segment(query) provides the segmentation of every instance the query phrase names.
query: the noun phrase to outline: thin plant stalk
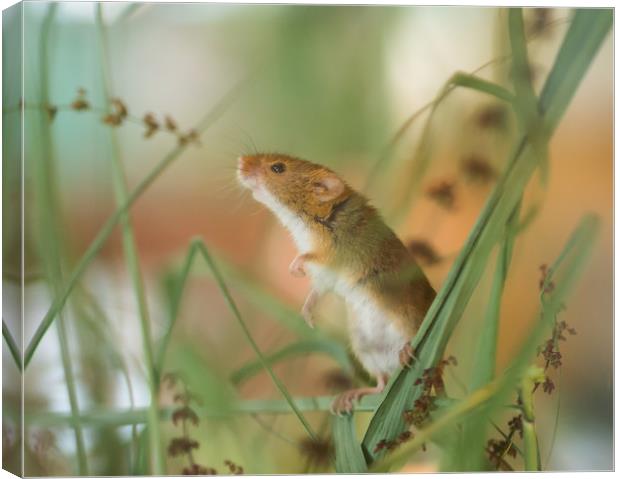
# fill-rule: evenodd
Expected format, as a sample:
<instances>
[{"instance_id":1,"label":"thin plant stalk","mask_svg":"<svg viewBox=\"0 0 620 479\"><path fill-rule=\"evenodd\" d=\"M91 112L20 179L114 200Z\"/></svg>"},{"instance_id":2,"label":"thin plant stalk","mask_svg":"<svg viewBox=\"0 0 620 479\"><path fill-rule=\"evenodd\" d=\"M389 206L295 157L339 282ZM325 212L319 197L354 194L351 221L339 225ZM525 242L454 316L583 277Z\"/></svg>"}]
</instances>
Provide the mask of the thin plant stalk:
<instances>
[{"instance_id":1,"label":"thin plant stalk","mask_svg":"<svg viewBox=\"0 0 620 479\"><path fill-rule=\"evenodd\" d=\"M97 409L82 411L77 419L73 419L70 414L63 412L34 412L26 417L27 424L35 425L41 427L54 427L71 424L76 420L85 427L116 427L147 424L148 408L134 408L132 409ZM242 414L281 415L289 415L293 413L289 403L285 400L279 399L251 399L236 402L224 411L213 409L200 409L196 411L200 418L225 418ZM303 412L329 412L334 396L318 396L316 397L293 398L296 409ZM375 396L368 396L361 399L355 408L356 413L372 413L379 403L379 398ZM163 421L170 420L174 407L161 407L158 418Z\"/></svg>"},{"instance_id":2,"label":"thin plant stalk","mask_svg":"<svg viewBox=\"0 0 620 479\"><path fill-rule=\"evenodd\" d=\"M535 426L534 404L533 401L534 381L530 373L523 378L519 392L519 396L521 400L522 419L523 429L524 469L527 471L541 471L541 463L539 447Z\"/></svg>"},{"instance_id":3,"label":"thin plant stalk","mask_svg":"<svg viewBox=\"0 0 620 479\"><path fill-rule=\"evenodd\" d=\"M58 190L55 180L52 137L49 118L42 114L40 118L40 128L41 148L39 152L39 170L37 176L38 197L43 235L45 237L42 257L52 289L54 295L58 295L62 284L64 283L62 265L65 256L60 238L60 218ZM71 358L66 320L63 314L59 314L56 326L61 360L72 418L79 418L79 406L77 396L77 388ZM39 48L40 83L40 94L43 104L48 104L48 73L49 69L48 52L50 30L56 14L57 3L51 3L48 8L42 24ZM73 425L75 437L78 465L78 474L83 475L88 475L88 464L82 425L75 421Z\"/></svg>"},{"instance_id":4,"label":"thin plant stalk","mask_svg":"<svg viewBox=\"0 0 620 479\"><path fill-rule=\"evenodd\" d=\"M18 346L10 332L3 318L2 323L2 334L6 344L13 359L20 372L22 371L22 365L21 354Z\"/></svg>"},{"instance_id":5,"label":"thin plant stalk","mask_svg":"<svg viewBox=\"0 0 620 479\"><path fill-rule=\"evenodd\" d=\"M153 474L158 475L166 474L165 456L163 452L159 423L159 393L155 376L155 369L150 318L138 255L133 228L128 212L124 212L120 219L122 233L124 254L137 302L140 322L147 381L150 397L148 417L148 424L151 466ZM111 145L111 157L113 180L116 200L118 208L128 200L128 191L124 168L120 156L120 149L114 128L109 128L109 138ZM112 86L107 48L107 37L102 15L102 4L98 2L96 13L97 32L100 48L103 83L103 89L104 103L110 106Z\"/></svg>"},{"instance_id":6,"label":"thin plant stalk","mask_svg":"<svg viewBox=\"0 0 620 479\"><path fill-rule=\"evenodd\" d=\"M145 176L128 196L126 201L108 218L79 260L70 275L61 293L57 295L32 337L26 348L24 356L24 368L27 368L44 336L58 314L62 309L75 286L90 264L100 251L122 217L141 196L155 181L187 148L187 144L178 144ZM221 99L203 118L196 126L195 131L200 134L207 130L211 125L217 121L231 103L235 100L237 95L253 76L249 74L230 89Z\"/></svg>"},{"instance_id":7,"label":"thin plant stalk","mask_svg":"<svg viewBox=\"0 0 620 479\"><path fill-rule=\"evenodd\" d=\"M306 431L312 439L316 440L317 436L304 416L294 402L284 385L275 374L252 336L250 331L242 317L227 287L219 270L210 255L203 241L199 239L195 239L192 243L192 248L196 248L203 256L214 276L217 284L225 299L230 309L240 325L247 340L261 362L262 365L269 375L272 381L299 420Z\"/></svg>"}]
</instances>

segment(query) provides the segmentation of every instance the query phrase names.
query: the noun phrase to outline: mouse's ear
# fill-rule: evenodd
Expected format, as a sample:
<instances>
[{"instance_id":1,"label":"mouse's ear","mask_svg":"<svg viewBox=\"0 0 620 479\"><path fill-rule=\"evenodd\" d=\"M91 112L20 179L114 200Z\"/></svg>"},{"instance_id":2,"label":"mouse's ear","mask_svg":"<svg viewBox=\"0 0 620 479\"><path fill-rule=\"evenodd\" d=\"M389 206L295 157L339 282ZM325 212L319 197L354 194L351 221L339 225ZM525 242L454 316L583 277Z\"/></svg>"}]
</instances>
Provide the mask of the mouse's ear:
<instances>
[{"instance_id":1,"label":"mouse's ear","mask_svg":"<svg viewBox=\"0 0 620 479\"><path fill-rule=\"evenodd\" d=\"M344 190L344 182L334 174L330 173L315 180L312 184L316 197L322 202L330 201L338 197Z\"/></svg>"}]
</instances>

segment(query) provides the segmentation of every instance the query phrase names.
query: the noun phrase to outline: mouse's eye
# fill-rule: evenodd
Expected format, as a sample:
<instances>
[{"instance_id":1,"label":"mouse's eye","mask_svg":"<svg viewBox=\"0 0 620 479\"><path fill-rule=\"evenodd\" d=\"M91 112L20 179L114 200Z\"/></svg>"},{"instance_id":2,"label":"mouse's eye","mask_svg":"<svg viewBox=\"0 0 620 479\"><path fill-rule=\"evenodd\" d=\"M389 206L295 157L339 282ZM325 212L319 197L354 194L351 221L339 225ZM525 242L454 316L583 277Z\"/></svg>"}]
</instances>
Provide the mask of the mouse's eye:
<instances>
[{"instance_id":1,"label":"mouse's eye","mask_svg":"<svg viewBox=\"0 0 620 479\"><path fill-rule=\"evenodd\" d=\"M271 169L274 173L279 174L280 174L284 172L286 168L284 164L280 162L271 165Z\"/></svg>"}]
</instances>

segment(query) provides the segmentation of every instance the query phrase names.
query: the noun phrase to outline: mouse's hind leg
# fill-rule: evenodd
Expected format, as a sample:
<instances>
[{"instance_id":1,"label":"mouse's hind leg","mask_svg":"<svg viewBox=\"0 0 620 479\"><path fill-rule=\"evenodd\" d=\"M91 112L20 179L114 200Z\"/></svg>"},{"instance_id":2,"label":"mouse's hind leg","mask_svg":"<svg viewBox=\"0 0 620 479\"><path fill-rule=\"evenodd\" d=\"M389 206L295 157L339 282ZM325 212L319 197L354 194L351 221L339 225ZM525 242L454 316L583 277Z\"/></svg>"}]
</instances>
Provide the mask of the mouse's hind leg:
<instances>
[{"instance_id":1,"label":"mouse's hind leg","mask_svg":"<svg viewBox=\"0 0 620 479\"><path fill-rule=\"evenodd\" d=\"M382 374L377 377L377 385L374 387L367 387L348 390L336 397L331 406L330 411L334 414L349 414L352 410L354 401L360 400L363 396L381 393L385 388L388 378L387 374Z\"/></svg>"}]
</instances>

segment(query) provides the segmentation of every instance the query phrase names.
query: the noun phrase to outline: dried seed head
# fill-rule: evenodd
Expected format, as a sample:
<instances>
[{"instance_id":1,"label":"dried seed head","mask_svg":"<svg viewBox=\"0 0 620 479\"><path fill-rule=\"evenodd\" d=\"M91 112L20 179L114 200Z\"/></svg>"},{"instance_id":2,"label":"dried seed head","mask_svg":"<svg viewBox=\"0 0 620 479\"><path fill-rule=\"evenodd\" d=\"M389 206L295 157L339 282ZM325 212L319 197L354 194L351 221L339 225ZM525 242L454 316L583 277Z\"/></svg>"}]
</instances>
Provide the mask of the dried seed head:
<instances>
[{"instance_id":1,"label":"dried seed head","mask_svg":"<svg viewBox=\"0 0 620 479\"><path fill-rule=\"evenodd\" d=\"M72 109L77 111L88 110L90 107L89 103L84 99L80 99L78 98L71 103L71 107Z\"/></svg>"},{"instance_id":2,"label":"dried seed head","mask_svg":"<svg viewBox=\"0 0 620 479\"><path fill-rule=\"evenodd\" d=\"M86 99L86 90L82 88L79 88L77 94L76 98L74 100L70 105L73 110L80 111L89 109L90 105Z\"/></svg>"},{"instance_id":3,"label":"dried seed head","mask_svg":"<svg viewBox=\"0 0 620 479\"><path fill-rule=\"evenodd\" d=\"M478 126L482 129L489 129L493 128L500 129L504 129L507 125L508 113L506 107L500 104L491 104L480 109L475 116L475 120Z\"/></svg>"},{"instance_id":4,"label":"dried seed head","mask_svg":"<svg viewBox=\"0 0 620 479\"><path fill-rule=\"evenodd\" d=\"M128 111L126 106L120 99L116 98L111 100L112 105L115 110L115 112L121 119L125 119L128 115Z\"/></svg>"},{"instance_id":5,"label":"dried seed head","mask_svg":"<svg viewBox=\"0 0 620 479\"><path fill-rule=\"evenodd\" d=\"M334 369L326 372L323 376L323 383L330 391L335 393L351 389L353 384L350 376L340 369Z\"/></svg>"},{"instance_id":6,"label":"dried seed head","mask_svg":"<svg viewBox=\"0 0 620 479\"><path fill-rule=\"evenodd\" d=\"M482 156L477 154L473 154L461 161L461 169L466 179L473 183L486 184L492 181L497 177L497 173L488 160Z\"/></svg>"},{"instance_id":7,"label":"dried seed head","mask_svg":"<svg viewBox=\"0 0 620 479\"><path fill-rule=\"evenodd\" d=\"M35 453L40 456L43 456L56 447L56 438L54 434L49 430L45 429L35 431L32 435L32 448Z\"/></svg>"},{"instance_id":8,"label":"dried seed head","mask_svg":"<svg viewBox=\"0 0 620 479\"><path fill-rule=\"evenodd\" d=\"M143 123L146 128L144 135L145 139L150 137L159 130L160 126L152 113L146 113L143 118Z\"/></svg>"},{"instance_id":9,"label":"dried seed head","mask_svg":"<svg viewBox=\"0 0 620 479\"><path fill-rule=\"evenodd\" d=\"M191 466L183 468L182 473L184 475L217 475L217 471L212 468L199 465L200 464L193 463Z\"/></svg>"},{"instance_id":10,"label":"dried seed head","mask_svg":"<svg viewBox=\"0 0 620 479\"><path fill-rule=\"evenodd\" d=\"M309 463L318 466L328 466L331 462L334 452L334 451L330 436L325 436L314 439L305 437L299 441L298 445L302 455L306 457Z\"/></svg>"},{"instance_id":11,"label":"dried seed head","mask_svg":"<svg viewBox=\"0 0 620 479\"><path fill-rule=\"evenodd\" d=\"M240 466L233 462L229 460L225 460L224 463L228 468L231 474L236 475L241 475L245 472L244 471L243 467Z\"/></svg>"},{"instance_id":12,"label":"dried seed head","mask_svg":"<svg viewBox=\"0 0 620 479\"><path fill-rule=\"evenodd\" d=\"M194 449L199 449L199 443L195 440L188 437L178 437L171 440L168 447L168 455L173 457L190 453Z\"/></svg>"},{"instance_id":13,"label":"dried seed head","mask_svg":"<svg viewBox=\"0 0 620 479\"><path fill-rule=\"evenodd\" d=\"M510 432L514 433L518 433L521 438L523 437L523 428L522 415L520 414L516 416L509 420L508 424Z\"/></svg>"},{"instance_id":14,"label":"dried seed head","mask_svg":"<svg viewBox=\"0 0 620 479\"><path fill-rule=\"evenodd\" d=\"M178 137L178 141L180 146L183 146L190 143L194 143L197 145L201 144L200 143L199 138L197 133L195 130L191 130L185 134L180 134Z\"/></svg>"},{"instance_id":15,"label":"dried seed head","mask_svg":"<svg viewBox=\"0 0 620 479\"><path fill-rule=\"evenodd\" d=\"M162 383L167 385L168 388L171 389L175 387L177 383L178 379L178 377L176 373L172 372L166 372L162 377Z\"/></svg>"},{"instance_id":16,"label":"dried seed head","mask_svg":"<svg viewBox=\"0 0 620 479\"><path fill-rule=\"evenodd\" d=\"M456 185L454 181L441 180L427 187L426 191L426 195L445 209L450 210L454 208L456 198L455 189Z\"/></svg>"},{"instance_id":17,"label":"dried seed head","mask_svg":"<svg viewBox=\"0 0 620 479\"><path fill-rule=\"evenodd\" d=\"M48 114L50 121L53 121L57 113L58 109L56 106L48 104L45 108L45 109Z\"/></svg>"},{"instance_id":18,"label":"dried seed head","mask_svg":"<svg viewBox=\"0 0 620 479\"><path fill-rule=\"evenodd\" d=\"M104 115L102 119L102 122L110 126L119 126L122 122L122 117L117 114L113 113L109 113L109 114Z\"/></svg>"},{"instance_id":19,"label":"dried seed head","mask_svg":"<svg viewBox=\"0 0 620 479\"><path fill-rule=\"evenodd\" d=\"M396 439L392 440L383 439L379 441L375 447L374 452L376 453L382 450L386 450L391 451L395 449L402 444L408 441L414 437L414 434L408 430L401 433Z\"/></svg>"},{"instance_id":20,"label":"dried seed head","mask_svg":"<svg viewBox=\"0 0 620 479\"><path fill-rule=\"evenodd\" d=\"M554 383L547 375L543 384L543 391L548 394L551 394L555 388L555 384Z\"/></svg>"},{"instance_id":21,"label":"dried seed head","mask_svg":"<svg viewBox=\"0 0 620 479\"><path fill-rule=\"evenodd\" d=\"M177 129L177 125L175 121L168 115L166 115L165 118L165 126L167 130L172 131L176 131Z\"/></svg>"},{"instance_id":22,"label":"dried seed head","mask_svg":"<svg viewBox=\"0 0 620 479\"><path fill-rule=\"evenodd\" d=\"M418 262L422 264L427 266L431 266L439 263L442 259L436 251L428 241L424 240L411 240L408 244L408 249Z\"/></svg>"},{"instance_id":23,"label":"dried seed head","mask_svg":"<svg viewBox=\"0 0 620 479\"><path fill-rule=\"evenodd\" d=\"M547 25L550 21L552 16L552 10L549 8L535 8L530 10L534 13L530 18L527 28L529 34L541 34L545 32Z\"/></svg>"},{"instance_id":24,"label":"dried seed head","mask_svg":"<svg viewBox=\"0 0 620 479\"><path fill-rule=\"evenodd\" d=\"M175 427L179 421L189 421L196 427L199 423L199 419L195 411L188 406L183 407L175 410L172 414L172 420Z\"/></svg>"}]
</instances>

